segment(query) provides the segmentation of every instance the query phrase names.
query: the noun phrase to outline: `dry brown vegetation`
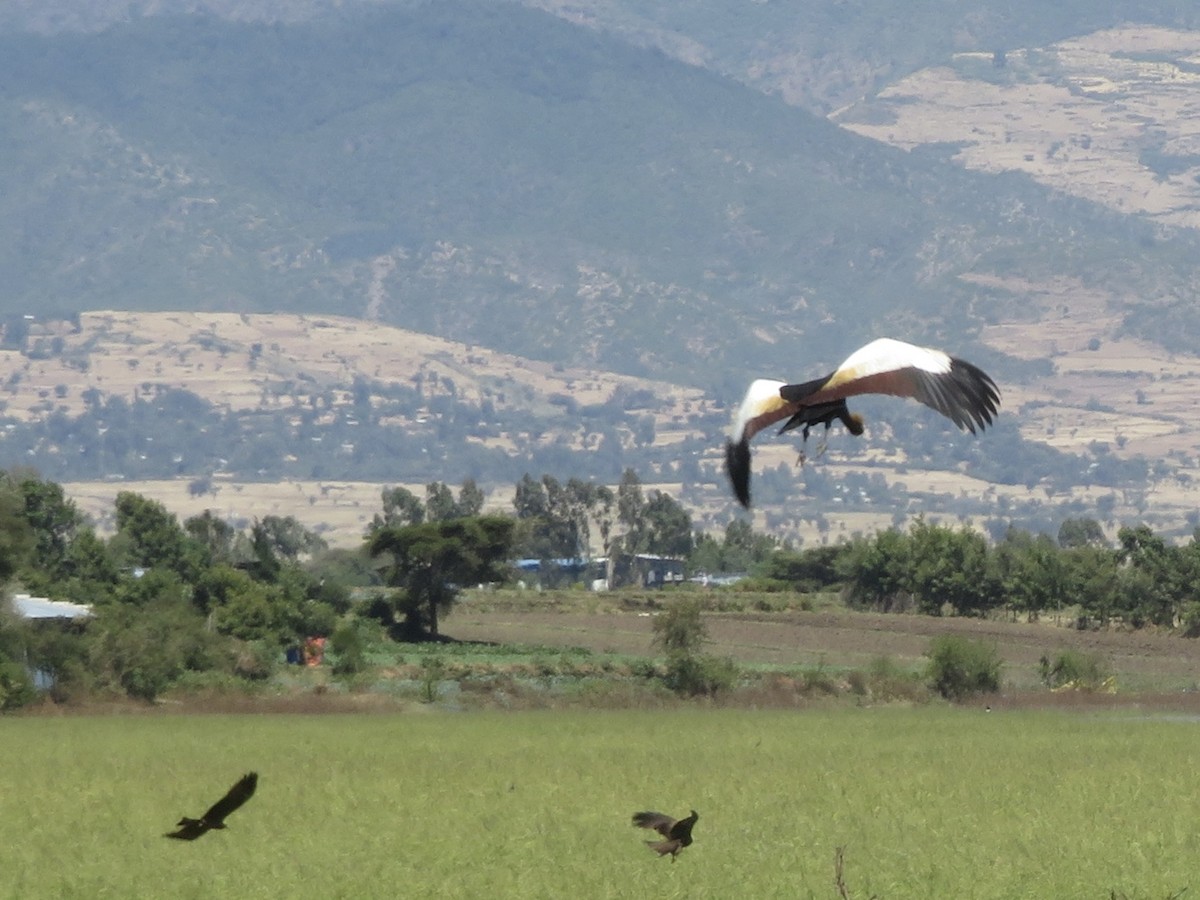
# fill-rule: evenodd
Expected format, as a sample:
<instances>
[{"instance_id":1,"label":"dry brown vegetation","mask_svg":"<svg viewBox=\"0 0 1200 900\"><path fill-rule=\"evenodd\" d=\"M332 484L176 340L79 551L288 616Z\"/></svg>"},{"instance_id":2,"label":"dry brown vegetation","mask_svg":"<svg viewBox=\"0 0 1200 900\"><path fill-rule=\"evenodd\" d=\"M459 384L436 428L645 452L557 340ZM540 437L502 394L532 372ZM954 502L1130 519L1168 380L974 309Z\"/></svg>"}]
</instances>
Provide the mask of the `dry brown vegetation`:
<instances>
[{"instance_id":1,"label":"dry brown vegetation","mask_svg":"<svg viewBox=\"0 0 1200 900\"><path fill-rule=\"evenodd\" d=\"M992 52L956 53L951 65L923 69L891 85L874 98L835 113L838 123L861 134L908 148L932 142L962 142L958 158L966 166L994 172L1020 170L1055 188L1100 202L1120 211L1146 213L1167 224L1200 226L1200 185L1194 180L1200 166L1160 176L1141 162L1141 152L1148 147L1148 125L1154 126L1155 148L1185 158L1200 148L1194 126L1200 108L1199 33L1136 25L1094 32L1045 47L1010 50L998 66Z\"/></svg>"},{"instance_id":2,"label":"dry brown vegetation","mask_svg":"<svg viewBox=\"0 0 1200 900\"><path fill-rule=\"evenodd\" d=\"M649 390L658 400L657 441L673 441L697 434L696 414L717 404L695 389L596 371L572 370L361 320L283 315L100 312L82 315L78 331L65 326L35 336L33 344L62 340L62 352L40 360L12 351L0 352L0 377L7 385L7 413L26 418L57 409L76 414L88 389L130 398L162 385L184 388L231 409L285 409L318 394L346 403L355 376L379 381L452 379L459 395L504 397L509 404L533 409L562 393L584 402L601 402L619 388ZM1157 529L1182 528L1185 515L1200 507L1200 485L1185 477L1200 454L1200 434L1193 423L1200 356L1171 354L1150 343L1115 338L1114 298L1068 281L1038 284L982 277L988 287L1021 298L1022 318L986 327L981 337L997 349L1024 358L1049 358L1056 366L1052 376L1004 386L1002 415L1018 415L1024 436L1074 453L1101 442L1116 456L1140 455L1169 462L1170 474L1145 492L1081 487L1045 499L1114 497L1114 521L1150 521ZM142 482L90 482L65 485L71 496L104 526L119 490L134 490L161 501L181 517L212 509L236 522L267 514L292 515L336 544L355 544L379 506L380 484L341 481L262 483L235 483L217 475L211 493L193 497L185 479ZM835 439L819 464L831 473L860 471L866 461L890 483L933 495L1028 498L1026 486L991 485L956 471L908 471L902 452L890 456ZM800 523L791 534L813 544L890 525L891 515L824 509L831 528L822 534L813 519ZM723 484L715 483L693 513L699 527L721 531L728 502ZM795 465L797 448L790 442L763 442L757 451L756 466ZM487 485L490 509L508 509L512 485ZM714 438L709 462L717 469L720 451ZM1095 409L1097 400L1113 411Z\"/></svg>"},{"instance_id":3,"label":"dry brown vegetation","mask_svg":"<svg viewBox=\"0 0 1200 900\"><path fill-rule=\"evenodd\" d=\"M933 636L955 634L995 643L1004 662L1006 684L1019 693L1039 689L1037 665L1042 656L1052 657L1067 650L1099 656L1117 676L1121 688L1139 693L1187 690L1199 708L1200 642L1152 630L1077 630L1068 618L1031 623L969 618L869 613L829 609L812 611L762 612L708 612L705 619L712 644L705 651L732 657L741 664L806 667L827 666L833 669L862 669L883 656L905 668L921 667ZM654 609L587 611L583 609L539 609L475 610L467 602L446 621L446 632L455 639L533 644L551 647L584 647L599 653L646 654L653 636Z\"/></svg>"}]
</instances>

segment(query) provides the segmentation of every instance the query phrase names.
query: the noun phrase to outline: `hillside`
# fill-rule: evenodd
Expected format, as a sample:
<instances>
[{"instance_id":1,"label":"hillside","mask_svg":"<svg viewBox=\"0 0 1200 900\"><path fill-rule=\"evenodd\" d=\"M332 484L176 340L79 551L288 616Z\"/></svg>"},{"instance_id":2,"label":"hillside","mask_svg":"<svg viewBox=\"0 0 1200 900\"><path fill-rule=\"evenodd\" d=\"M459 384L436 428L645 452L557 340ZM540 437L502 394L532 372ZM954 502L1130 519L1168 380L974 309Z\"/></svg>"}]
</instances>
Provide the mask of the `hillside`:
<instances>
[{"instance_id":1,"label":"hillside","mask_svg":"<svg viewBox=\"0 0 1200 900\"><path fill-rule=\"evenodd\" d=\"M1041 45L1129 23L1177 28L1200 27L1200 9L1170 0L1114 0L1101 4L1080 0L1047 4L1032 0L873 0L869 3L817 0L803 4L763 3L732 5L721 0L647 4L626 0L526 0L573 22L611 32L630 42L657 47L674 58L711 69L823 115L872 96L915 71L936 64L958 52L986 52Z\"/></svg>"},{"instance_id":2,"label":"hillside","mask_svg":"<svg viewBox=\"0 0 1200 900\"><path fill-rule=\"evenodd\" d=\"M756 461L756 525L815 542L924 515L957 519L999 534L1009 523L1053 531L1067 514L1140 522L1180 536L1196 525L1194 395L1200 318L1190 300L1200 275L1190 114L1197 42L1188 34L1140 26L1082 36L1072 29L1122 11L1034 13L1003 21L979 5L954 24L939 1L911 6L913 41L902 55L899 7L881 3L859 22L837 4L818 3L789 19L780 4L756 7L736 23L710 3L665 6L650 15L607 4L538 4L555 12L467 0L388 4L210 2L155 6L168 14L109 18L103 5L62 1L0 12L0 240L4 454L74 486L98 516L118 489L144 484L190 510L211 502L236 518L285 511L340 535L355 535L380 484L484 481L496 505L525 471L615 482L626 467L680 497L704 528L721 530L735 512L720 474L720 436L750 377L806 378L829 369L866 338L887 334L946 347L983 366L1001 383L1005 404L995 430L973 440L912 404L864 400L870 430L860 442L836 433L827 454L798 469L795 441L764 439ZM920 71L830 121L786 101L819 110L854 85ZM1146 20L1186 25L1188 12L1148 3ZM859 71L839 87L803 72ZM806 100L783 87L808 83Z\"/></svg>"},{"instance_id":3,"label":"hillside","mask_svg":"<svg viewBox=\"0 0 1200 900\"><path fill-rule=\"evenodd\" d=\"M954 145L955 161L971 169L995 172L1020 171L1056 189L1167 225L1200 227L1199 196L1200 150L1194 123L1200 107L1200 32L1126 26L1071 38L1048 46L1013 49L1002 54L969 52L955 54L946 65L923 69L893 84L874 97L839 112L834 118L852 131L907 149L929 144Z\"/></svg>"},{"instance_id":4,"label":"hillside","mask_svg":"<svg viewBox=\"0 0 1200 900\"><path fill-rule=\"evenodd\" d=\"M116 492L134 489L161 500L183 517L211 509L240 524L262 515L293 515L338 544L353 544L379 507L381 486L401 483L419 492L430 481L480 480L494 509L510 509L512 487L524 472L615 482L631 466L647 486L668 490L692 511L698 527L720 533L736 511L721 470L721 443L735 397L714 396L679 385L539 362L347 317L109 312L84 313L76 322L33 324L23 350L0 350L0 381L5 387L0 447L8 460L21 461L66 484L70 493L102 526L109 524ZM1094 308L1076 307L1056 331L1002 324L984 329L983 338L1006 353L1053 361L1054 367L1022 384L1000 381L1005 400L996 429L972 439L914 403L862 400L869 432L857 441L835 431L825 454L798 469L795 439L761 438L756 453L756 525L817 543L924 515L1004 530L1008 523L1053 531L1069 515L1097 515L1109 524L1144 521L1165 533L1191 534L1200 488L1188 475L1200 450L1200 437L1190 415L1200 356L1168 356L1152 344L1107 339L1102 297ZM1021 290L1043 298L1047 318L1061 295L1026 284Z\"/></svg>"},{"instance_id":5,"label":"hillside","mask_svg":"<svg viewBox=\"0 0 1200 900\"><path fill-rule=\"evenodd\" d=\"M1035 280L1056 273L1107 285L1122 297L1143 294L1147 281L1170 287L1191 283L1199 255L1159 246L1152 227L1089 203L1064 198L1024 178L967 172L934 154L907 153L867 140L744 85L539 11L492 3L446 3L356 8L336 17L282 25L169 15L139 19L92 34L0 35L0 262L8 276L0 313L71 313L98 308L352 315L530 358L663 379L733 394L749 369L783 371L806 345L805 366L836 364L834 350L887 331L970 347L983 323L995 317L997 298L964 275Z\"/></svg>"}]
</instances>

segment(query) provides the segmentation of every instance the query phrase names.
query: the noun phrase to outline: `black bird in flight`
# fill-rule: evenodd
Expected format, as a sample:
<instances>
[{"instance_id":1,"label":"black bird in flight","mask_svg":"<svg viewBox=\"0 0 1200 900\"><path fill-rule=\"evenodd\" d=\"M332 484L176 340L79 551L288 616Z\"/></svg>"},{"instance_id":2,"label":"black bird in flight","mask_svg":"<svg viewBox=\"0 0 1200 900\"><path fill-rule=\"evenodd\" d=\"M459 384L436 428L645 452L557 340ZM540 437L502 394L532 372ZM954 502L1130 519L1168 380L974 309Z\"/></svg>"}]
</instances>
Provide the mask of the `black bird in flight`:
<instances>
[{"instance_id":1,"label":"black bird in flight","mask_svg":"<svg viewBox=\"0 0 1200 900\"><path fill-rule=\"evenodd\" d=\"M699 817L695 810L691 810L690 816L677 820L660 812L646 811L635 813L632 818L632 825L657 831L664 839L660 841L646 841L647 845L661 856L670 854L673 863L678 852L692 844L692 830Z\"/></svg>"},{"instance_id":2,"label":"black bird in flight","mask_svg":"<svg viewBox=\"0 0 1200 900\"><path fill-rule=\"evenodd\" d=\"M849 412L845 398L865 394L881 394L914 398L950 419L961 429L974 433L990 425L999 405L1000 394L993 380L977 366L935 349L921 347L884 337L871 342L854 352L831 374L805 383L789 384L776 380L760 379L753 381L736 413L726 443L726 467L735 496L744 507L750 507L750 441L760 430L787 418L779 433L802 427L805 440L811 427L823 423L827 431L837 419L856 437L865 431L862 416Z\"/></svg>"},{"instance_id":3,"label":"black bird in flight","mask_svg":"<svg viewBox=\"0 0 1200 900\"><path fill-rule=\"evenodd\" d=\"M176 831L164 834L166 837L189 841L194 840L213 829L225 829L224 820L250 799L256 790L258 775L254 772L249 772L233 785L228 792L198 819L184 817L179 820Z\"/></svg>"}]
</instances>

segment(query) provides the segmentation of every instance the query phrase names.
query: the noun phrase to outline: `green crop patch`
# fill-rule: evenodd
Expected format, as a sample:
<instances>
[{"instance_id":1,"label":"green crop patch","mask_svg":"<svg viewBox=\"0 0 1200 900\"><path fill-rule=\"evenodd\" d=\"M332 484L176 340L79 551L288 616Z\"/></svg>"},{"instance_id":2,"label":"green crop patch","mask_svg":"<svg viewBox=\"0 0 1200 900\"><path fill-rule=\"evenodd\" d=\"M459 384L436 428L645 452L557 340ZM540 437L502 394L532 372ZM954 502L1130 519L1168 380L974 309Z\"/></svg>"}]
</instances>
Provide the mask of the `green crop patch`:
<instances>
[{"instance_id":1,"label":"green crop patch","mask_svg":"<svg viewBox=\"0 0 1200 900\"><path fill-rule=\"evenodd\" d=\"M406 713L391 715L176 715L2 719L0 733L6 765L0 768L0 898L273 898L284 896L367 898L836 898L835 857L841 847L847 894L862 898L1163 897L1200 889L1200 838L1191 812L1199 721L1120 714L1021 712L936 707L787 712L696 708L647 712ZM256 794L218 829L188 843L163 838L181 816L198 816L248 770L260 773ZM631 826L632 813L649 809L677 816L699 811L693 842L674 863L657 857L643 842L654 835Z\"/></svg>"}]
</instances>

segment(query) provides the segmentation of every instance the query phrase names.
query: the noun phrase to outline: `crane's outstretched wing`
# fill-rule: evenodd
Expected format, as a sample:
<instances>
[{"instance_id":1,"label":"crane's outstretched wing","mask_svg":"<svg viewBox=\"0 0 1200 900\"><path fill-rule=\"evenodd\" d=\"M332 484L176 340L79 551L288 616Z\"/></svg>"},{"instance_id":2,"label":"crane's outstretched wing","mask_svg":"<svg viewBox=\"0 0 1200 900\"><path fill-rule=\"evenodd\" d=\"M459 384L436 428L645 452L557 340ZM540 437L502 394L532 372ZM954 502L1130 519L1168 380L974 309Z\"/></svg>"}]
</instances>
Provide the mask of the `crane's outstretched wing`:
<instances>
[{"instance_id":1,"label":"crane's outstretched wing","mask_svg":"<svg viewBox=\"0 0 1200 900\"><path fill-rule=\"evenodd\" d=\"M776 380L757 379L750 386L734 418L725 447L727 471L737 500L745 507L750 507L750 441L758 432L776 422L788 419L781 431L824 422L827 426L837 418L854 434L862 434L862 418L847 412L845 398L871 393L913 398L946 416L961 429L973 433L992 423L1001 399L994 380L975 365L934 349L885 338L873 341L851 354L831 375L806 382L791 384Z\"/></svg>"}]
</instances>

